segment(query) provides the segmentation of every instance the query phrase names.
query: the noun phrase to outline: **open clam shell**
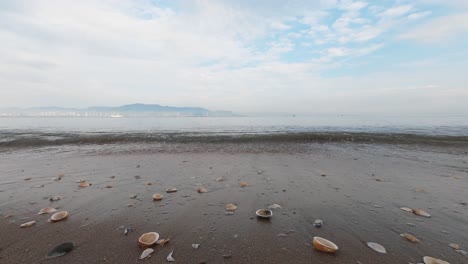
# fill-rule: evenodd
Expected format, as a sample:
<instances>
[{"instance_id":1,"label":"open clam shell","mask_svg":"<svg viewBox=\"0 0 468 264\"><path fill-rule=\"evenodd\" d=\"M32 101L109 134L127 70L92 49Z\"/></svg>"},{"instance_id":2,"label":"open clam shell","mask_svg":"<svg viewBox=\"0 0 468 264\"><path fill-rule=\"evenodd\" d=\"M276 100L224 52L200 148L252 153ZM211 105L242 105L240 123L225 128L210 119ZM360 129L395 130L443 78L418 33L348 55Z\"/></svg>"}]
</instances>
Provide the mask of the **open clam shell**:
<instances>
[{"instance_id":1,"label":"open clam shell","mask_svg":"<svg viewBox=\"0 0 468 264\"><path fill-rule=\"evenodd\" d=\"M272 210L266 209L260 209L256 211L256 215L261 218L271 218L273 214Z\"/></svg>"},{"instance_id":2,"label":"open clam shell","mask_svg":"<svg viewBox=\"0 0 468 264\"><path fill-rule=\"evenodd\" d=\"M330 253L334 253L338 250L338 246L332 242L326 239L319 237L314 237L313 240L313 244L316 249L320 251Z\"/></svg>"},{"instance_id":3,"label":"open clam shell","mask_svg":"<svg viewBox=\"0 0 468 264\"><path fill-rule=\"evenodd\" d=\"M225 207L226 210L229 211L235 211L237 208L237 206L233 204L227 204Z\"/></svg>"},{"instance_id":4,"label":"open clam shell","mask_svg":"<svg viewBox=\"0 0 468 264\"><path fill-rule=\"evenodd\" d=\"M68 217L68 212L66 211L62 211L55 213L51 216L50 220L53 222L57 222L65 219Z\"/></svg>"},{"instance_id":5,"label":"open clam shell","mask_svg":"<svg viewBox=\"0 0 468 264\"><path fill-rule=\"evenodd\" d=\"M162 200L163 199L163 195L156 193L158 194L154 194L153 196L153 200L158 201Z\"/></svg>"},{"instance_id":6,"label":"open clam shell","mask_svg":"<svg viewBox=\"0 0 468 264\"><path fill-rule=\"evenodd\" d=\"M155 232L147 232L149 233L144 233L144 234L140 236L138 240L140 247L145 248L151 247L152 246L157 242L159 238L159 234Z\"/></svg>"}]
</instances>

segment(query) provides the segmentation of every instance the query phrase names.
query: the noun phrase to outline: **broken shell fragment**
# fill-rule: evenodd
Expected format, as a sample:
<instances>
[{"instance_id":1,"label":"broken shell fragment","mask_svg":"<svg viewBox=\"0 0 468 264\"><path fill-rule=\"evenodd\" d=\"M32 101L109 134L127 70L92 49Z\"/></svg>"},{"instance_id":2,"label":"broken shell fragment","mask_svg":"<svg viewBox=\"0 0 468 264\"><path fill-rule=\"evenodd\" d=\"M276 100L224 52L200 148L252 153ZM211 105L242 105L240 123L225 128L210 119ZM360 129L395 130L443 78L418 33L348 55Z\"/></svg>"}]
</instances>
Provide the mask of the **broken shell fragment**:
<instances>
[{"instance_id":1,"label":"broken shell fragment","mask_svg":"<svg viewBox=\"0 0 468 264\"><path fill-rule=\"evenodd\" d=\"M220 177L215 180L219 182L224 181L224 178L223 177Z\"/></svg>"},{"instance_id":2,"label":"broken shell fragment","mask_svg":"<svg viewBox=\"0 0 468 264\"><path fill-rule=\"evenodd\" d=\"M74 243L72 242L67 242L57 246L48 253L47 256L49 258L53 258L62 256L66 254L67 253L72 251L74 247Z\"/></svg>"},{"instance_id":3,"label":"broken shell fragment","mask_svg":"<svg viewBox=\"0 0 468 264\"><path fill-rule=\"evenodd\" d=\"M423 259L425 264L450 264L450 263L440 259L432 258L434 257L425 256Z\"/></svg>"},{"instance_id":4,"label":"broken shell fragment","mask_svg":"<svg viewBox=\"0 0 468 264\"><path fill-rule=\"evenodd\" d=\"M144 234L140 236L138 240L140 247L145 248L151 247L152 246L157 242L159 238L159 234L155 232L147 232L149 233L144 233Z\"/></svg>"},{"instance_id":5,"label":"broken shell fragment","mask_svg":"<svg viewBox=\"0 0 468 264\"><path fill-rule=\"evenodd\" d=\"M270 210L266 209L260 209L256 211L256 213L257 217L264 218L271 218L273 214L274 213Z\"/></svg>"},{"instance_id":6,"label":"broken shell fragment","mask_svg":"<svg viewBox=\"0 0 468 264\"><path fill-rule=\"evenodd\" d=\"M315 220L313 225L318 228L322 227L323 225L323 220L319 219Z\"/></svg>"},{"instance_id":7,"label":"broken shell fragment","mask_svg":"<svg viewBox=\"0 0 468 264\"><path fill-rule=\"evenodd\" d=\"M158 201L162 200L163 199L163 195L159 194L154 194L153 196L153 200Z\"/></svg>"},{"instance_id":8,"label":"broken shell fragment","mask_svg":"<svg viewBox=\"0 0 468 264\"><path fill-rule=\"evenodd\" d=\"M144 250L139 258L141 260L146 258L150 256L154 251L152 248L148 248Z\"/></svg>"},{"instance_id":9,"label":"broken shell fragment","mask_svg":"<svg viewBox=\"0 0 468 264\"><path fill-rule=\"evenodd\" d=\"M59 196L51 196L50 198L49 196L49 201L54 202L52 201L57 201L61 200L61 197Z\"/></svg>"},{"instance_id":10,"label":"broken shell fragment","mask_svg":"<svg viewBox=\"0 0 468 264\"><path fill-rule=\"evenodd\" d=\"M267 207L270 209L277 209L281 208L281 206L277 204L274 204Z\"/></svg>"},{"instance_id":11,"label":"broken shell fragment","mask_svg":"<svg viewBox=\"0 0 468 264\"><path fill-rule=\"evenodd\" d=\"M91 186L91 184L87 182L81 182L79 185L80 188L83 188Z\"/></svg>"},{"instance_id":12,"label":"broken shell fragment","mask_svg":"<svg viewBox=\"0 0 468 264\"><path fill-rule=\"evenodd\" d=\"M30 227L36 224L36 221L31 221L24 223L19 226L22 228Z\"/></svg>"},{"instance_id":13,"label":"broken shell fragment","mask_svg":"<svg viewBox=\"0 0 468 264\"><path fill-rule=\"evenodd\" d=\"M175 260L172 256L174 251L171 251L167 257L166 260L169 262L174 262Z\"/></svg>"},{"instance_id":14,"label":"broken shell fragment","mask_svg":"<svg viewBox=\"0 0 468 264\"><path fill-rule=\"evenodd\" d=\"M413 209L413 213L417 215L430 218L431 216L430 214L421 209L417 208L415 209Z\"/></svg>"},{"instance_id":15,"label":"broken shell fragment","mask_svg":"<svg viewBox=\"0 0 468 264\"><path fill-rule=\"evenodd\" d=\"M336 252L338 250L338 246L332 242L326 239L319 237L314 237L313 240L313 244L315 248L316 249L323 252L332 253Z\"/></svg>"},{"instance_id":16,"label":"broken shell fragment","mask_svg":"<svg viewBox=\"0 0 468 264\"><path fill-rule=\"evenodd\" d=\"M240 187L247 187L248 185L249 184L245 181L241 181L240 183Z\"/></svg>"},{"instance_id":17,"label":"broken shell fragment","mask_svg":"<svg viewBox=\"0 0 468 264\"><path fill-rule=\"evenodd\" d=\"M53 222L57 222L65 219L68 217L68 212L66 211L62 211L55 213L51 216L50 220Z\"/></svg>"},{"instance_id":18,"label":"broken shell fragment","mask_svg":"<svg viewBox=\"0 0 468 264\"><path fill-rule=\"evenodd\" d=\"M38 213L38 215L46 214L51 213L53 213L57 211L57 209L50 207L44 207L46 208L42 208Z\"/></svg>"},{"instance_id":19,"label":"broken shell fragment","mask_svg":"<svg viewBox=\"0 0 468 264\"><path fill-rule=\"evenodd\" d=\"M459 250L460 249L460 245L454 243L450 243L449 246L450 247L455 250Z\"/></svg>"},{"instance_id":20,"label":"broken shell fragment","mask_svg":"<svg viewBox=\"0 0 468 264\"><path fill-rule=\"evenodd\" d=\"M235 211L237 208L237 206L233 204L227 204L225 207L227 211Z\"/></svg>"},{"instance_id":21,"label":"broken shell fragment","mask_svg":"<svg viewBox=\"0 0 468 264\"><path fill-rule=\"evenodd\" d=\"M416 243L420 243L420 240L414 236L410 234L406 233L402 233L404 234L400 234L400 236L406 239L411 242Z\"/></svg>"},{"instance_id":22,"label":"broken shell fragment","mask_svg":"<svg viewBox=\"0 0 468 264\"><path fill-rule=\"evenodd\" d=\"M414 210L408 207L402 207L399 209L406 211L407 212L411 212L412 214L413 211Z\"/></svg>"},{"instance_id":23,"label":"broken shell fragment","mask_svg":"<svg viewBox=\"0 0 468 264\"><path fill-rule=\"evenodd\" d=\"M156 243L156 244L161 246L162 247L171 240L169 239L159 239Z\"/></svg>"},{"instance_id":24,"label":"broken shell fragment","mask_svg":"<svg viewBox=\"0 0 468 264\"><path fill-rule=\"evenodd\" d=\"M370 248L379 253L385 254L386 252L385 248L381 245L377 243L373 242L367 242L366 245Z\"/></svg>"},{"instance_id":25,"label":"broken shell fragment","mask_svg":"<svg viewBox=\"0 0 468 264\"><path fill-rule=\"evenodd\" d=\"M200 247L200 244L192 244L192 248L197 249Z\"/></svg>"},{"instance_id":26,"label":"broken shell fragment","mask_svg":"<svg viewBox=\"0 0 468 264\"><path fill-rule=\"evenodd\" d=\"M23 179L24 181L28 181L32 179L31 177L28 177Z\"/></svg>"},{"instance_id":27,"label":"broken shell fragment","mask_svg":"<svg viewBox=\"0 0 468 264\"><path fill-rule=\"evenodd\" d=\"M204 187L198 187L197 190L198 193L207 193L208 192L206 188Z\"/></svg>"},{"instance_id":28,"label":"broken shell fragment","mask_svg":"<svg viewBox=\"0 0 468 264\"><path fill-rule=\"evenodd\" d=\"M170 188L165 191L168 193L172 193L177 192L177 189L175 188Z\"/></svg>"}]
</instances>

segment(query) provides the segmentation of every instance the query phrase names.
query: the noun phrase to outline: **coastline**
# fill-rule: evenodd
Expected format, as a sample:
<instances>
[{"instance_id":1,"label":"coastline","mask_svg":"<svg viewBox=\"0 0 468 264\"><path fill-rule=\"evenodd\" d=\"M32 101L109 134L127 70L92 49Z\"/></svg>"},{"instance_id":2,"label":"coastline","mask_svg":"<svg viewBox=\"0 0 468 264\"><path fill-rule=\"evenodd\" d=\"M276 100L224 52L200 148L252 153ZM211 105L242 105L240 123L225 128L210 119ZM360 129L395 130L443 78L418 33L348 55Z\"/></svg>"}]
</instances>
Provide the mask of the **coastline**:
<instances>
[{"instance_id":1,"label":"coastline","mask_svg":"<svg viewBox=\"0 0 468 264\"><path fill-rule=\"evenodd\" d=\"M175 143L112 145L68 145L29 149L13 149L0 153L0 234L0 262L13 263L163 263L172 249L177 263L358 263L418 263L427 255L443 259L451 263L465 263L468 258L450 248L448 243L458 243L467 251L468 229L466 190L468 186L468 161L465 146L405 146L386 144L330 143L312 143L272 142L234 143L213 144ZM138 261L141 251L136 242L140 234L152 231L158 232L162 238L172 239L163 247L158 246L150 259ZM36 215L38 210L48 205L69 211L70 217L63 222L47 223L48 215ZM333 255L316 251L311 244L314 236L328 238L339 246L339 252ZM45 259L47 252L60 243L74 241L77 247L65 256L53 259ZM283 208L275 209L271 221L260 221L255 216L255 211L273 204L279 204ZM423 208L431 214L431 218L420 217L400 210L402 206ZM380 254L369 249L363 242L376 242L387 248L387 254ZM420 239L421 243L413 244L400 237L399 233L411 233ZM224 205L234 203L239 207L232 215L226 215ZM20 229L19 224L32 220L38 221L35 226ZM160 192L165 198L160 202L153 202L150 196ZM76 181L86 179L92 186L80 189ZM52 195L60 195L62 200L50 203L46 198ZM314 219L323 219L324 225L321 229L313 226ZM134 231L125 236L120 226L133 227ZM208 193L196 193L197 186L207 187ZM59 182L51 179L62 172L65 176ZM178 189L177 193L164 193L170 186ZM241 180L249 183L245 188L238 186ZM190 246L195 243L201 245L197 250ZM131 194L137 194L138 199L129 199ZM215 181L223 176L224 182Z\"/></svg>"}]
</instances>

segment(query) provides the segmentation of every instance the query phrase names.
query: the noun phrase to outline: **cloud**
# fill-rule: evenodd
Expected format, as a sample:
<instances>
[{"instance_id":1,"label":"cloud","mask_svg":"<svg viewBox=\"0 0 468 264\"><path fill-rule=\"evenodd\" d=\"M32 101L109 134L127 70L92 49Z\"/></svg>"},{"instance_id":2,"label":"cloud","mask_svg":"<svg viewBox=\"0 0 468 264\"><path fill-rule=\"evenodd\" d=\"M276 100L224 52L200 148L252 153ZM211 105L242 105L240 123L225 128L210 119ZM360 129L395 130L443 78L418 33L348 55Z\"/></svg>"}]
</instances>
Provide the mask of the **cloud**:
<instances>
[{"instance_id":1,"label":"cloud","mask_svg":"<svg viewBox=\"0 0 468 264\"><path fill-rule=\"evenodd\" d=\"M435 84L439 86L430 89L432 94L445 88L460 96L455 104L452 97L440 105L464 105L461 83L467 82L461 69L467 65L451 63L445 64L448 70L438 77L438 70L421 63L421 72L409 74L408 68L400 69L400 61L392 62L400 54L397 45L401 40L394 36L410 28L409 36L421 35L421 39L432 39L464 33L463 25L454 25L467 18L450 15L433 21L427 6L405 5L405 1L386 1L387 5L376 6L369 1L333 0L309 1L300 0L284 1L211 0L185 1L115 0L95 1L90 0L76 1L67 0L45 1L7 0L0 2L0 57L0 106L27 106L52 105L84 107L94 105L116 105L134 102L153 103L182 106L199 106L243 112L341 112L363 111L372 105L373 110L388 109L404 97L406 88ZM415 102L412 108L417 108L417 92L413 92ZM431 26L436 26L435 32L425 33ZM392 96L387 99L378 97L387 95L391 89ZM385 54L387 48L394 53Z\"/></svg>"},{"instance_id":2,"label":"cloud","mask_svg":"<svg viewBox=\"0 0 468 264\"><path fill-rule=\"evenodd\" d=\"M454 39L454 38L464 34L468 33L468 24L465 22L468 21L468 13L462 13L458 14L439 17L435 18L400 35L400 38L405 39L411 40L419 42L440 42Z\"/></svg>"}]
</instances>

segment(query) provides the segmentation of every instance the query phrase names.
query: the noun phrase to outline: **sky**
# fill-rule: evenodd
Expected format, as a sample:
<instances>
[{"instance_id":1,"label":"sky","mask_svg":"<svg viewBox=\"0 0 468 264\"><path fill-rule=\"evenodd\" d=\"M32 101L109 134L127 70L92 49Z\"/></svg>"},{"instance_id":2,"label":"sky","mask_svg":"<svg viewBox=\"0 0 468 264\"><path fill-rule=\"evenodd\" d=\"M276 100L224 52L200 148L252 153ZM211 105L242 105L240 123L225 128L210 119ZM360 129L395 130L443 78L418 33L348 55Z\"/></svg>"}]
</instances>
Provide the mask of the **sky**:
<instances>
[{"instance_id":1,"label":"sky","mask_svg":"<svg viewBox=\"0 0 468 264\"><path fill-rule=\"evenodd\" d=\"M64 107L115 106L137 102L176 106L199 106L214 110L229 110L241 113L371 114L468 114L468 0L384 0L380 1L326 0L235 0L195 0L191 1L159 0L1 0L0 8L0 107L60 106Z\"/></svg>"}]
</instances>

